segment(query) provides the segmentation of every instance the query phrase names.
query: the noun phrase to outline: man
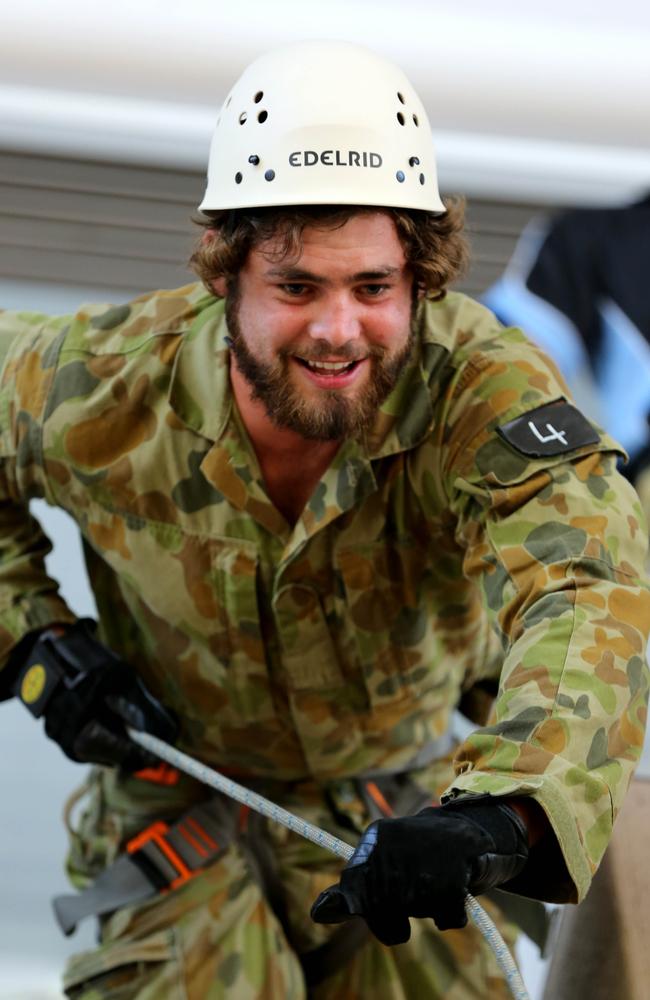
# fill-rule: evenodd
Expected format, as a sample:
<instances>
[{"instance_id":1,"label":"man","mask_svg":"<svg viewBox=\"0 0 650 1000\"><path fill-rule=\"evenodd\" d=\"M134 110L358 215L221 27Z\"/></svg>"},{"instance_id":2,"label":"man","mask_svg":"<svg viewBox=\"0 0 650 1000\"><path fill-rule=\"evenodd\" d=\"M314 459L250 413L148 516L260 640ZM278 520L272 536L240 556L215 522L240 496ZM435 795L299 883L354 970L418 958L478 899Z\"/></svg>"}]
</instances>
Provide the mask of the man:
<instances>
[{"instance_id":1,"label":"man","mask_svg":"<svg viewBox=\"0 0 650 1000\"><path fill-rule=\"evenodd\" d=\"M6 695L14 689L72 759L93 761L85 811L74 833L68 869L82 894L59 902L59 917L68 930L87 913L100 915L101 946L69 963L65 987L70 997L506 997L507 992L488 947L465 921L464 896L501 886L534 898L575 901L585 895L643 741L647 683L644 655L650 598L639 583L646 537L638 501L614 469L618 445L597 431L570 405L555 369L515 330L503 330L483 307L445 289L463 265L462 209L439 199L428 122L417 96L399 69L356 46L312 42L274 52L251 65L226 99L215 134L203 211L209 220L193 263L205 285L144 296L125 307L89 307L69 318L5 314L2 321L3 619ZM146 760L125 733L124 723L155 733L346 840L363 839L345 872L322 849L240 810L181 775ZM43 571L44 539L25 508L34 494L65 507L81 525L101 630L76 622ZM499 684L492 722L454 750L449 717L458 703L480 723Z\"/></svg>"}]
</instances>

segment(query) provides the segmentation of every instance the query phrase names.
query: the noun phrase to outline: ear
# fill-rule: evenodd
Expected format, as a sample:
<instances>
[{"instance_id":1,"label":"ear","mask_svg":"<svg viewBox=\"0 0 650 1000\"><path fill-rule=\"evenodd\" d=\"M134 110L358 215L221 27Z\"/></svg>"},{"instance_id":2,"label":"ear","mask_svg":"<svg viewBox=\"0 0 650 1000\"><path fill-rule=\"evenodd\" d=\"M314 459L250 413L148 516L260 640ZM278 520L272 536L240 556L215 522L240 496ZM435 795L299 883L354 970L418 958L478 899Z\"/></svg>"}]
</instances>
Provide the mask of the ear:
<instances>
[{"instance_id":1,"label":"ear","mask_svg":"<svg viewBox=\"0 0 650 1000\"><path fill-rule=\"evenodd\" d=\"M227 293L227 282L225 277L221 276L211 282L215 295L220 298L225 298Z\"/></svg>"}]
</instances>

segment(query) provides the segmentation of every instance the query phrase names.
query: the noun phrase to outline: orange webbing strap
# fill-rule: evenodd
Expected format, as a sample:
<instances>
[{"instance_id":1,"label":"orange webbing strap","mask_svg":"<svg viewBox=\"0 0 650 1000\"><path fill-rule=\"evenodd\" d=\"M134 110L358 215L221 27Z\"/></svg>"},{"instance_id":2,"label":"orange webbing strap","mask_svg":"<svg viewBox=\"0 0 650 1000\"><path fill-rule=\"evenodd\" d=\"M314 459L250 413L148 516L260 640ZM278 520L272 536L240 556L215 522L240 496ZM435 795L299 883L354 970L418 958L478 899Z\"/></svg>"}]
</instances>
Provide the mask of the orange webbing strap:
<instances>
[{"instance_id":1,"label":"orange webbing strap","mask_svg":"<svg viewBox=\"0 0 650 1000\"><path fill-rule=\"evenodd\" d=\"M199 869L192 871L185 863L180 855L171 844L168 837L170 827L162 821L156 821L135 837L130 840L127 845L127 853L133 855L137 852L144 851L146 847L153 845L160 850L177 874L170 880L166 889L175 889L193 877Z\"/></svg>"},{"instance_id":2,"label":"orange webbing strap","mask_svg":"<svg viewBox=\"0 0 650 1000\"><path fill-rule=\"evenodd\" d=\"M167 786L173 786L177 784L181 773L175 768L162 761L158 766L145 768L133 773L135 778L156 784Z\"/></svg>"},{"instance_id":3,"label":"orange webbing strap","mask_svg":"<svg viewBox=\"0 0 650 1000\"><path fill-rule=\"evenodd\" d=\"M212 839L202 826L192 817L188 816L185 822L181 822L178 828L179 832L195 849L203 858L209 857L210 849L214 852L218 852L220 848L218 843Z\"/></svg>"},{"instance_id":4,"label":"orange webbing strap","mask_svg":"<svg viewBox=\"0 0 650 1000\"><path fill-rule=\"evenodd\" d=\"M384 817L392 817L394 814L393 810L377 785L374 781L366 781L365 785L366 793L372 800Z\"/></svg>"},{"instance_id":5,"label":"orange webbing strap","mask_svg":"<svg viewBox=\"0 0 650 1000\"><path fill-rule=\"evenodd\" d=\"M158 820L130 840L126 849L135 862L148 870L153 866L154 876L162 876L164 882L159 886L162 890L175 889L197 874L221 855L237 833L239 809L228 799L218 795L205 802L194 806L171 825Z\"/></svg>"},{"instance_id":6,"label":"orange webbing strap","mask_svg":"<svg viewBox=\"0 0 650 1000\"><path fill-rule=\"evenodd\" d=\"M128 842L125 853L103 871L92 884L78 894L57 897L54 901L54 909L60 925L66 934L71 933L82 918L91 915L99 916L145 900L161 892L168 892L179 888L219 858L238 834L239 806L220 794L207 801L194 806L174 822L155 821Z\"/></svg>"},{"instance_id":7,"label":"orange webbing strap","mask_svg":"<svg viewBox=\"0 0 650 1000\"><path fill-rule=\"evenodd\" d=\"M396 774L356 780L357 791L366 807L370 820L374 820L414 814L426 806L438 804L432 800L430 792L420 786L407 775Z\"/></svg>"}]
</instances>

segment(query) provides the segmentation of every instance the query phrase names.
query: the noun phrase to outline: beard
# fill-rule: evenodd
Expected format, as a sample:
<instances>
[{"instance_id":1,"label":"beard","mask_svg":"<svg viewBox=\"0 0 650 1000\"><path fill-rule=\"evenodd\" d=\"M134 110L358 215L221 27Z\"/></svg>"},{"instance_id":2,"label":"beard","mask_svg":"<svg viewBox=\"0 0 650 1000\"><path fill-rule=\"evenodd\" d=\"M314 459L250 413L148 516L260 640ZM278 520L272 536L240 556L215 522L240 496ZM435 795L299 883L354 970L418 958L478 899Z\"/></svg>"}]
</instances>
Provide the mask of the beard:
<instances>
[{"instance_id":1,"label":"beard","mask_svg":"<svg viewBox=\"0 0 650 1000\"><path fill-rule=\"evenodd\" d=\"M239 370L251 389L253 398L263 403L269 417L278 428L291 430L306 439L317 441L333 441L351 437L361 437L373 424L378 410L395 386L412 353L414 341L412 328L404 346L394 353L376 346L361 356L352 345L335 351L324 341L317 341L309 350L308 361L326 360L353 361L367 358L370 364L370 372L365 385L355 396L347 397L339 390L321 389L316 399L307 397L294 386L291 379L292 351L280 350L275 361L268 363L261 360L252 353L245 341L239 320L239 297L233 289L226 299L225 313L230 337L230 346Z\"/></svg>"}]
</instances>

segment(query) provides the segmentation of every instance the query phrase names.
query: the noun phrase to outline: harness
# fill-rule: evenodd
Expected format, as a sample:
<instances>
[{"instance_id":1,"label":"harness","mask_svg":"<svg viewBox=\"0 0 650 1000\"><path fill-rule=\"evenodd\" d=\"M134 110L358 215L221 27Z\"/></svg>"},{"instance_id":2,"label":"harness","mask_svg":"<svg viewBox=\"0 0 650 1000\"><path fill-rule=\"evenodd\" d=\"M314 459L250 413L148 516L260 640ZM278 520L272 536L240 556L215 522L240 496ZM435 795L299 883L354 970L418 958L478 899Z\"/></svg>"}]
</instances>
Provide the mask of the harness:
<instances>
[{"instance_id":1,"label":"harness","mask_svg":"<svg viewBox=\"0 0 650 1000\"><path fill-rule=\"evenodd\" d=\"M193 806L172 823L157 819L128 842L125 851L81 893L55 897L53 904L57 920L66 935L71 934L81 920L88 916L102 916L179 888L217 861L235 841L245 856L251 871L291 944L290 926L286 914L284 889L277 871L277 864L267 832L265 818L217 792L204 801ZM326 786L326 798L335 820L358 834L359 829L347 811L340 808L340 798L334 791L340 785L348 785L353 798L363 809L365 823L381 818L412 814L433 803L430 792L420 786L405 771L392 774L372 773ZM335 931L326 943L306 953L297 951L307 985L313 987L346 963L367 940L370 932L362 918L352 918ZM547 931L544 905L495 891L500 906L541 947ZM416 765L421 767L448 752L456 740L449 734L419 751ZM173 785L177 772L163 764L159 769L138 772L140 778ZM534 908L534 919L507 912L510 898Z\"/></svg>"}]
</instances>

